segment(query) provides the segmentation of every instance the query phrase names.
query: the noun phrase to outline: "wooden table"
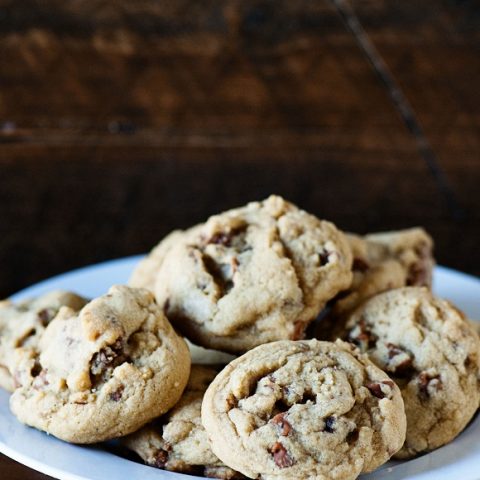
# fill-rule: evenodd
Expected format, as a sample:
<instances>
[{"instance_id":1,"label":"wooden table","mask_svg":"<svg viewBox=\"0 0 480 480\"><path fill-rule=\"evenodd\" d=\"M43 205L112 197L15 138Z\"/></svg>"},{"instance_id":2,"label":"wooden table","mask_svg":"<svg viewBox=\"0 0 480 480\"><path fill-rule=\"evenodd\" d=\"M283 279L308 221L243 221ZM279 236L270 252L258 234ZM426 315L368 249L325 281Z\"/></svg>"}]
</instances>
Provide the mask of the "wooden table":
<instances>
[{"instance_id":1,"label":"wooden table","mask_svg":"<svg viewBox=\"0 0 480 480\"><path fill-rule=\"evenodd\" d=\"M410 2L343 0L307 1L230 0L141 2L0 0L0 296L4 297L43 278L87 264L146 251L171 229L191 225L208 215L276 192L345 229L360 232L424 225L435 238L438 263L480 275L478 248L480 217L480 55L480 17L473 2L432 1ZM0 456L1 478L47 478Z\"/></svg>"}]
</instances>

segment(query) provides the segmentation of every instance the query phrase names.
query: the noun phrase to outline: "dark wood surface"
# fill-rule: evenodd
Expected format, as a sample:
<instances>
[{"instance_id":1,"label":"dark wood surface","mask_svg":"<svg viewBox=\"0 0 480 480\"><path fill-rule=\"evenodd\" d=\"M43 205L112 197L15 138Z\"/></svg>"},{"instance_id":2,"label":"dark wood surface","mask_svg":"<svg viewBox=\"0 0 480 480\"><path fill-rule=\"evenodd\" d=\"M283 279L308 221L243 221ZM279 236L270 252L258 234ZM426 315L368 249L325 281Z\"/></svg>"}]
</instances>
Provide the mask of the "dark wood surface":
<instances>
[{"instance_id":1,"label":"dark wood surface","mask_svg":"<svg viewBox=\"0 0 480 480\"><path fill-rule=\"evenodd\" d=\"M438 262L479 276L480 174L480 5L476 0L407 2L374 0L296 1L144 1L140 2L0 0L0 296L4 297L39 280L87 264L146 251L171 229L186 227L218 211L276 192L347 230L362 232L422 225L435 237ZM47 478L0 456L0 472L8 478Z\"/></svg>"}]
</instances>

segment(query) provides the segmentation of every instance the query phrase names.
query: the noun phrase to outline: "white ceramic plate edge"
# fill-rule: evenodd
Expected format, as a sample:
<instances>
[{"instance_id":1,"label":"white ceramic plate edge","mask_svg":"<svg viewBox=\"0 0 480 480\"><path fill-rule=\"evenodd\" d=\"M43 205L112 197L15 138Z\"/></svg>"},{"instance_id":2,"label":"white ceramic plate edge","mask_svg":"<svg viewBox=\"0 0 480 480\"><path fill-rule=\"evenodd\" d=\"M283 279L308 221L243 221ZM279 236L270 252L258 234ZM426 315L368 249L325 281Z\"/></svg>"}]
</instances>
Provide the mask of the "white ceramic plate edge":
<instances>
[{"instance_id":1,"label":"white ceramic plate edge","mask_svg":"<svg viewBox=\"0 0 480 480\"><path fill-rule=\"evenodd\" d=\"M155 469L121 458L94 446L89 447L70 445L45 434L20 424L8 413L8 394L0 391L0 452L33 469L62 480L102 480L108 478L123 478L148 480L161 478L170 479L180 478L189 479L199 478ZM480 480L480 418L477 417L454 442L431 453L411 461L395 464L391 463L370 474L360 477L365 480L383 479L392 480L408 479L413 480L448 480L454 478L465 480ZM56 288L71 289L82 295L93 297L104 293L112 283L125 283L133 267L142 256L133 256L77 269L42 281L12 296L13 300L34 296ZM471 317L480 319L480 307L477 300L480 296L480 280L460 272L442 267L437 267L435 273L435 290L439 295L452 300ZM16 436L20 436L19 444L9 441ZM26 451L30 444L34 452Z\"/></svg>"}]
</instances>

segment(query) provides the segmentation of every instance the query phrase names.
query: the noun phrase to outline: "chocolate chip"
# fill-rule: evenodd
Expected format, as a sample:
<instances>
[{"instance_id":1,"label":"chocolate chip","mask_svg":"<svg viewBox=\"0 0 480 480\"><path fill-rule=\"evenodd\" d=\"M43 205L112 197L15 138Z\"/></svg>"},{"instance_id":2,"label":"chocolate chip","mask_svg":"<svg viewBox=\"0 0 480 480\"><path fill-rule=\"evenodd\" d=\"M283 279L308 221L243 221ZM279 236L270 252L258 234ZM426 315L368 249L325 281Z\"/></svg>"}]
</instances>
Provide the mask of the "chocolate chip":
<instances>
[{"instance_id":1,"label":"chocolate chip","mask_svg":"<svg viewBox=\"0 0 480 480\"><path fill-rule=\"evenodd\" d=\"M378 337L371 332L366 325L365 321L363 319L348 333L348 340L353 343L363 352L365 352L371 348L375 347Z\"/></svg>"},{"instance_id":2,"label":"chocolate chip","mask_svg":"<svg viewBox=\"0 0 480 480\"><path fill-rule=\"evenodd\" d=\"M433 389L437 391L441 390L443 387L442 383L440 379L440 375L431 375L426 372L420 372L417 378L418 385L419 391L422 396L427 398L430 397L431 390Z\"/></svg>"},{"instance_id":3,"label":"chocolate chip","mask_svg":"<svg viewBox=\"0 0 480 480\"><path fill-rule=\"evenodd\" d=\"M406 282L408 286L429 286L429 275L427 270L424 264L420 262L416 262L410 266L408 273Z\"/></svg>"},{"instance_id":4,"label":"chocolate chip","mask_svg":"<svg viewBox=\"0 0 480 480\"><path fill-rule=\"evenodd\" d=\"M469 356L468 355L464 362L464 365L467 370L469 370L475 367L475 361Z\"/></svg>"},{"instance_id":5,"label":"chocolate chip","mask_svg":"<svg viewBox=\"0 0 480 480\"><path fill-rule=\"evenodd\" d=\"M389 359L392 359L393 357L403 353L405 352L395 345L391 343L388 343L387 345L388 351L388 355Z\"/></svg>"},{"instance_id":6,"label":"chocolate chip","mask_svg":"<svg viewBox=\"0 0 480 480\"><path fill-rule=\"evenodd\" d=\"M335 418L332 416L328 416L330 417L325 418L324 423L325 421L325 426L324 431L329 433L333 433L335 431L334 427L335 423Z\"/></svg>"},{"instance_id":7,"label":"chocolate chip","mask_svg":"<svg viewBox=\"0 0 480 480\"><path fill-rule=\"evenodd\" d=\"M276 414L279 414L287 412L290 408L290 406L281 398L275 402L272 412L273 416L279 416Z\"/></svg>"},{"instance_id":8,"label":"chocolate chip","mask_svg":"<svg viewBox=\"0 0 480 480\"><path fill-rule=\"evenodd\" d=\"M46 386L50 384L49 383L47 379L47 369L42 369L39 373L35 378L33 382L33 388L37 390L41 389Z\"/></svg>"},{"instance_id":9,"label":"chocolate chip","mask_svg":"<svg viewBox=\"0 0 480 480\"><path fill-rule=\"evenodd\" d=\"M270 451L273 455L275 463L279 468L286 468L292 466L294 463L293 459L290 456L284 446L280 442L276 442L273 446Z\"/></svg>"},{"instance_id":10,"label":"chocolate chip","mask_svg":"<svg viewBox=\"0 0 480 480\"><path fill-rule=\"evenodd\" d=\"M353 261L352 270L361 272L362 273L366 272L370 267L369 266L369 265L364 259L356 257Z\"/></svg>"},{"instance_id":11,"label":"chocolate chip","mask_svg":"<svg viewBox=\"0 0 480 480\"><path fill-rule=\"evenodd\" d=\"M155 466L153 467L164 469L168 461L169 456L167 451L161 449L159 450L158 450L154 457L154 461L151 464L151 466Z\"/></svg>"},{"instance_id":12,"label":"chocolate chip","mask_svg":"<svg viewBox=\"0 0 480 480\"><path fill-rule=\"evenodd\" d=\"M231 234L223 232L217 232L211 237L207 241L207 243L213 244L217 244L221 245L228 246L231 240Z\"/></svg>"},{"instance_id":13,"label":"chocolate chip","mask_svg":"<svg viewBox=\"0 0 480 480\"><path fill-rule=\"evenodd\" d=\"M349 432L346 438L347 443L350 444L351 444L357 441L359 437L359 433L358 429L354 429L353 431Z\"/></svg>"},{"instance_id":14,"label":"chocolate chip","mask_svg":"<svg viewBox=\"0 0 480 480\"><path fill-rule=\"evenodd\" d=\"M288 436L288 435L292 429L292 427L290 423L285 419L286 413L284 412L285 413L280 413L274 416L271 422L275 424L279 427L280 431L280 435L284 436Z\"/></svg>"},{"instance_id":15,"label":"chocolate chip","mask_svg":"<svg viewBox=\"0 0 480 480\"><path fill-rule=\"evenodd\" d=\"M315 394L311 391L306 390L303 394L301 399L300 399L295 403L304 404L308 402L316 403L317 398L316 394Z\"/></svg>"},{"instance_id":16,"label":"chocolate chip","mask_svg":"<svg viewBox=\"0 0 480 480\"><path fill-rule=\"evenodd\" d=\"M318 253L319 260L320 262L320 266L325 266L329 261L329 257L330 253L327 250L323 249L322 251Z\"/></svg>"},{"instance_id":17,"label":"chocolate chip","mask_svg":"<svg viewBox=\"0 0 480 480\"><path fill-rule=\"evenodd\" d=\"M391 343L387 344L388 351L388 355L389 361L387 366L387 370L393 374L398 377L405 377L411 375L413 371L412 359L410 355L399 347Z\"/></svg>"},{"instance_id":18,"label":"chocolate chip","mask_svg":"<svg viewBox=\"0 0 480 480\"><path fill-rule=\"evenodd\" d=\"M42 368L42 367L38 359L36 359L33 366L31 370L31 373L32 377L36 377L43 371Z\"/></svg>"},{"instance_id":19,"label":"chocolate chip","mask_svg":"<svg viewBox=\"0 0 480 480\"><path fill-rule=\"evenodd\" d=\"M207 239L203 239L204 242L208 244L214 244L221 245L229 247L232 245L232 241L234 237L245 231L247 227L246 225L242 225L227 231L214 233L211 237Z\"/></svg>"},{"instance_id":20,"label":"chocolate chip","mask_svg":"<svg viewBox=\"0 0 480 480\"><path fill-rule=\"evenodd\" d=\"M115 343L100 350L100 351L93 355L90 365L90 372L91 382L93 387L106 380L108 376L114 368L126 361L128 361L128 357L123 350L122 340L118 339Z\"/></svg>"},{"instance_id":21,"label":"chocolate chip","mask_svg":"<svg viewBox=\"0 0 480 480\"><path fill-rule=\"evenodd\" d=\"M367 385L368 390L376 397L380 399L384 398L385 395L384 394L381 389L381 387L379 383L371 383Z\"/></svg>"},{"instance_id":22,"label":"chocolate chip","mask_svg":"<svg viewBox=\"0 0 480 480\"><path fill-rule=\"evenodd\" d=\"M37 313L37 317L40 321L43 326L47 326L49 322L53 319L56 313L56 310L52 308L46 308L41 310Z\"/></svg>"},{"instance_id":23,"label":"chocolate chip","mask_svg":"<svg viewBox=\"0 0 480 480\"><path fill-rule=\"evenodd\" d=\"M393 389L394 385L394 382L390 380L386 380L378 383L370 383L366 385L368 389L372 394L373 395L378 398L381 399L385 398L386 394L383 392L382 388L382 384L386 385Z\"/></svg>"},{"instance_id":24,"label":"chocolate chip","mask_svg":"<svg viewBox=\"0 0 480 480\"><path fill-rule=\"evenodd\" d=\"M109 397L111 401L113 401L118 402L122 397L124 389L124 385L120 385L118 389L110 394Z\"/></svg>"}]
</instances>

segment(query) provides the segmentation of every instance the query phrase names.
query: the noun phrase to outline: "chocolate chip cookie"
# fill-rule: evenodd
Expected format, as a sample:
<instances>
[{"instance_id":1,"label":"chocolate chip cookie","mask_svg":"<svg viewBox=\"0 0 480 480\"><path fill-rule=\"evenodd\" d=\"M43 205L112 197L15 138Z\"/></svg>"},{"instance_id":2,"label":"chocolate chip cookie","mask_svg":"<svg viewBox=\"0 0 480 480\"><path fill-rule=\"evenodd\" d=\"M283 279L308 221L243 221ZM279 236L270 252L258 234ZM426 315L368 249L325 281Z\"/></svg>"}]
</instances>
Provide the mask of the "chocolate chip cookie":
<instances>
[{"instance_id":1,"label":"chocolate chip cookie","mask_svg":"<svg viewBox=\"0 0 480 480\"><path fill-rule=\"evenodd\" d=\"M65 306L78 310L86 304L87 300L73 293L59 290L50 292L34 298L15 303L8 300L0 301L0 387L4 388L9 391L13 391L15 387L15 381L10 372L10 365L14 356L14 350L19 347L35 348L46 327L59 311L60 307Z\"/></svg>"},{"instance_id":2,"label":"chocolate chip cookie","mask_svg":"<svg viewBox=\"0 0 480 480\"><path fill-rule=\"evenodd\" d=\"M207 390L202 406L202 420L210 440L213 452L227 465L251 478L282 479L316 478L341 480L354 479L362 472L370 472L389 459L404 444L406 420L400 391L394 382L353 346L341 341L334 343L310 340L306 341L279 341L260 346L231 362L215 379Z\"/></svg>"},{"instance_id":3,"label":"chocolate chip cookie","mask_svg":"<svg viewBox=\"0 0 480 480\"><path fill-rule=\"evenodd\" d=\"M406 458L435 449L454 439L468 423L477 409L480 401L480 343L479 338L461 312L447 302L433 296L429 289L417 287L406 287L381 294L367 301L350 316L342 336L367 353L374 363L388 373L401 389L407 417L407 432L405 445L395 457Z\"/></svg>"},{"instance_id":4,"label":"chocolate chip cookie","mask_svg":"<svg viewBox=\"0 0 480 480\"><path fill-rule=\"evenodd\" d=\"M78 313L64 306L47 327L39 343L38 352L28 349L16 349L20 354L15 366L15 375L22 385L12 395L10 401L11 410L21 422L45 431L67 441L77 443L93 443L129 434L165 412L175 404L180 397L187 382L190 369L190 356L184 340L176 334L149 291L114 285L107 294L90 302Z\"/></svg>"},{"instance_id":5,"label":"chocolate chip cookie","mask_svg":"<svg viewBox=\"0 0 480 480\"><path fill-rule=\"evenodd\" d=\"M129 280L128 285L137 288L146 288L153 292L157 273L170 249L176 244L178 240L182 238L196 228L194 227L191 229L186 231L176 230L167 235L150 253L137 264Z\"/></svg>"},{"instance_id":6,"label":"chocolate chip cookie","mask_svg":"<svg viewBox=\"0 0 480 480\"><path fill-rule=\"evenodd\" d=\"M332 314L338 317L352 310L365 300L379 293L389 290L406 286L424 286L431 287L433 267L435 263L433 257L433 240L421 227L404 230L371 234L362 237L352 234L347 235L354 259L352 264L353 278L351 286L333 303Z\"/></svg>"},{"instance_id":7,"label":"chocolate chip cookie","mask_svg":"<svg viewBox=\"0 0 480 480\"><path fill-rule=\"evenodd\" d=\"M309 323L314 319L327 302L341 290L349 286L351 281L351 252L345 237L333 224L318 219L275 195L262 202L258 202L211 217L207 222L182 237L176 236L175 243L164 256L156 276L154 290L158 303L164 307L168 317L176 327L193 342L204 347L236 353L241 353L260 344L281 339L301 339Z\"/></svg>"},{"instance_id":8,"label":"chocolate chip cookie","mask_svg":"<svg viewBox=\"0 0 480 480\"><path fill-rule=\"evenodd\" d=\"M205 391L218 372L214 368L196 365L192 365L189 382L179 402L164 416L121 440L123 445L137 453L146 464L171 471L187 473L215 478L229 479L244 478L242 475L226 466L215 456L211 450L207 436L201 422L201 404Z\"/></svg>"}]
</instances>

